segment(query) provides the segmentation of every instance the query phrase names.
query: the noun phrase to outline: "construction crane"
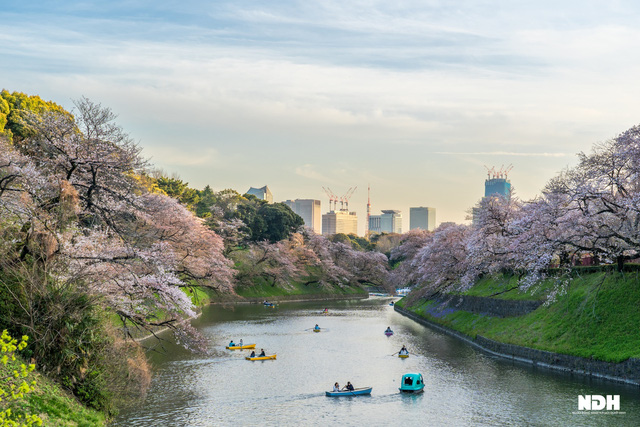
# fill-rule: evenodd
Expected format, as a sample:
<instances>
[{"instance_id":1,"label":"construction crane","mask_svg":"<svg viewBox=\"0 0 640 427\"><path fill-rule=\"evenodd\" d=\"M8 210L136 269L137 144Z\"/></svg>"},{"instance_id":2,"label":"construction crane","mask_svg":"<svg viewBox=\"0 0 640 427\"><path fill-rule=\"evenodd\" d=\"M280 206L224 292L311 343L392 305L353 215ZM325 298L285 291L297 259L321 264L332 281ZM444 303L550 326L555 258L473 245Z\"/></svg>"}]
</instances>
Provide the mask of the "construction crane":
<instances>
[{"instance_id":1,"label":"construction crane","mask_svg":"<svg viewBox=\"0 0 640 427\"><path fill-rule=\"evenodd\" d=\"M332 192L330 188L328 188L322 187L329 199L329 211L333 210L337 209L337 205L338 197ZM333 202L333 209L331 207Z\"/></svg>"},{"instance_id":2,"label":"construction crane","mask_svg":"<svg viewBox=\"0 0 640 427\"><path fill-rule=\"evenodd\" d=\"M492 174L495 174L495 166L491 168L489 168L485 165L483 166L487 169L488 175L488 179L490 179L492 178Z\"/></svg>"},{"instance_id":3,"label":"construction crane","mask_svg":"<svg viewBox=\"0 0 640 427\"><path fill-rule=\"evenodd\" d=\"M504 178L507 179L508 175L508 174L513 168L513 164L511 164L507 167L508 168L504 170L503 175L504 173Z\"/></svg>"},{"instance_id":4,"label":"construction crane","mask_svg":"<svg viewBox=\"0 0 640 427\"><path fill-rule=\"evenodd\" d=\"M347 211L348 209L348 202L346 202L346 197L349 192L350 190L351 192L352 187L350 187L345 194L339 197L339 200L341 204L341 209L339 210L344 211L345 209L345 202L347 205Z\"/></svg>"},{"instance_id":5,"label":"construction crane","mask_svg":"<svg viewBox=\"0 0 640 427\"><path fill-rule=\"evenodd\" d=\"M347 212L348 210L348 204L349 200L357 188L357 185L356 187L352 187L348 189L346 193L340 198L341 204L341 211L344 203L345 209Z\"/></svg>"}]
</instances>

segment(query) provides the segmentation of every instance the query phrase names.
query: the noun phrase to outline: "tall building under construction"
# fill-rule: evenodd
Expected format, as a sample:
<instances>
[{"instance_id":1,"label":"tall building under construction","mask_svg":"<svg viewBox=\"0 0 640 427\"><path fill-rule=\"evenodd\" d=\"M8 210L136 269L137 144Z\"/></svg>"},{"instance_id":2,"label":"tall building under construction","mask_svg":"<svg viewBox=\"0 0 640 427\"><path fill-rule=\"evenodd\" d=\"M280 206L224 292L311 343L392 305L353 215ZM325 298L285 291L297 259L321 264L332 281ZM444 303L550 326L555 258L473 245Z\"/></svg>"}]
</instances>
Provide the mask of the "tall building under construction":
<instances>
[{"instance_id":1,"label":"tall building under construction","mask_svg":"<svg viewBox=\"0 0 640 427\"><path fill-rule=\"evenodd\" d=\"M327 236L340 233L349 234L357 234L357 216L356 212L350 212L348 208L349 200L358 187L350 187L345 194L340 197L336 196L330 188L323 188L329 199L329 212L322 215L322 234ZM339 201L340 209L338 210L337 205Z\"/></svg>"},{"instance_id":2,"label":"tall building under construction","mask_svg":"<svg viewBox=\"0 0 640 427\"><path fill-rule=\"evenodd\" d=\"M511 196L511 183L508 179L508 174L514 166L510 165L505 169L502 167L496 171L495 167L489 168L485 166L488 172L487 178L485 181L485 190L483 199L489 198L502 197L509 200ZM478 207L472 207L472 226L478 226Z\"/></svg>"},{"instance_id":3,"label":"tall building under construction","mask_svg":"<svg viewBox=\"0 0 640 427\"><path fill-rule=\"evenodd\" d=\"M499 195L509 199L511 192L511 182L505 177L500 178L493 178L485 180L485 197Z\"/></svg>"},{"instance_id":4,"label":"tall building under construction","mask_svg":"<svg viewBox=\"0 0 640 427\"><path fill-rule=\"evenodd\" d=\"M508 174L514 166L511 165L505 169L501 168L496 171L495 168L488 169L488 175L485 181L485 190L484 197L489 197L498 195L508 199L511 195L511 183L508 179Z\"/></svg>"}]
</instances>

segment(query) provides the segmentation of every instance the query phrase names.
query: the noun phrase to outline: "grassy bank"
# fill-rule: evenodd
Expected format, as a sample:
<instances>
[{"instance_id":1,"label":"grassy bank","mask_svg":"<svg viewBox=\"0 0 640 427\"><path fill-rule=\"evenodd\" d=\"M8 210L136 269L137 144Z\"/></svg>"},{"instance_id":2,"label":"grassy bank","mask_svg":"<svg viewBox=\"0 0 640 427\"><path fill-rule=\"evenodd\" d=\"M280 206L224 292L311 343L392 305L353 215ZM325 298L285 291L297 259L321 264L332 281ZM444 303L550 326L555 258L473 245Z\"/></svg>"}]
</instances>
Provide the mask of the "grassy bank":
<instances>
[{"instance_id":1,"label":"grassy bank","mask_svg":"<svg viewBox=\"0 0 640 427\"><path fill-rule=\"evenodd\" d=\"M107 423L103 413L86 408L74 397L61 388L58 384L35 371L30 374L29 380L36 380L36 385L34 391L26 395L25 402L21 406L27 413L39 415L43 421L43 425L56 427L61 426L102 426ZM14 368L24 362L18 358L13 362L9 362L6 366L0 363L0 378L5 378L12 373Z\"/></svg>"},{"instance_id":2,"label":"grassy bank","mask_svg":"<svg viewBox=\"0 0 640 427\"><path fill-rule=\"evenodd\" d=\"M639 272L616 273L612 271L579 275L565 281L560 278L550 278L526 292L515 289L516 279L502 276L484 279L464 294L507 299L540 299L561 283L566 283L554 300L523 316L507 318L499 318L444 307L433 301L420 300L406 308L426 318L474 337L478 334L502 342L543 350L612 362L620 362L631 357L640 358L640 278ZM403 300L398 303L404 307L407 301Z\"/></svg>"}]
</instances>

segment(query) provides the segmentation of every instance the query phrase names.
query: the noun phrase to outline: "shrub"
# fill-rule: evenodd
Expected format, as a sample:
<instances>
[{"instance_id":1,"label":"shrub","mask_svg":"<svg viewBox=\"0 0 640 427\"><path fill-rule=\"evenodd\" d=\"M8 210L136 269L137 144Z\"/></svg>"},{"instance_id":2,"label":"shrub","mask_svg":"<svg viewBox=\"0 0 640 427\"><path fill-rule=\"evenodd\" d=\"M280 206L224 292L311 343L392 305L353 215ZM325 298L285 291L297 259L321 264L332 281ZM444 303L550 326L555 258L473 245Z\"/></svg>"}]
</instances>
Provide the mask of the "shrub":
<instances>
[{"instance_id":1,"label":"shrub","mask_svg":"<svg viewBox=\"0 0 640 427\"><path fill-rule=\"evenodd\" d=\"M29 375L35 368L34 364L27 365L18 361L15 356L16 351L24 350L27 345L28 336L23 336L19 343L17 339L11 337L11 336L5 328L0 338L0 361L4 367L0 373L0 426L5 427L42 425L42 419L37 415L28 413L26 409L26 394L32 392L36 382L34 381L28 382Z\"/></svg>"}]
</instances>

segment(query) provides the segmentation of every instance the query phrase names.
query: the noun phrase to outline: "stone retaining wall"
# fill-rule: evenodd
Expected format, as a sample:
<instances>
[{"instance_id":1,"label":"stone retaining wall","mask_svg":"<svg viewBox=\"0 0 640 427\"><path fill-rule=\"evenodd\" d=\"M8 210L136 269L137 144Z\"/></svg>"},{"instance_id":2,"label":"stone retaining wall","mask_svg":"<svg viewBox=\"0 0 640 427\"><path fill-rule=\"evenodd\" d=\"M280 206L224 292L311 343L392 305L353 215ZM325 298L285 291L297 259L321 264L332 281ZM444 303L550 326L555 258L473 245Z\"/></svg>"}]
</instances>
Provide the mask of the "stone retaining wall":
<instances>
[{"instance_id":1,"label":"stone retaining wall","mask_svg":"<svg viewBox=\"0 0 640 427\"><path fill-rule=\"evenodd\" d=\"M502 343L478 335L474 338L429 320L396 305L394 309L401 314L410 318L419 323L460 339L488 354L495 356L544 368L600 378L617 382L640 386L640 359L631 358L621 363L613 363L539 350L511 344Z\"/></svg>"},{"instance_id":2,"label":"stone retaining wall","mask_svg":"<svg viewBox=\"0 0 640 427\"><path fill-rule=\"evenodd\" d=\"M539 307L543 302L538 300L507 300L495 298L482 297L463 295L452 295L450 296L437 298L436 300L441 303L445 303L449 307L478 314L486 314L496 317L510 317L523 315L533 311Z\"/></svg>"}]
</instances>

